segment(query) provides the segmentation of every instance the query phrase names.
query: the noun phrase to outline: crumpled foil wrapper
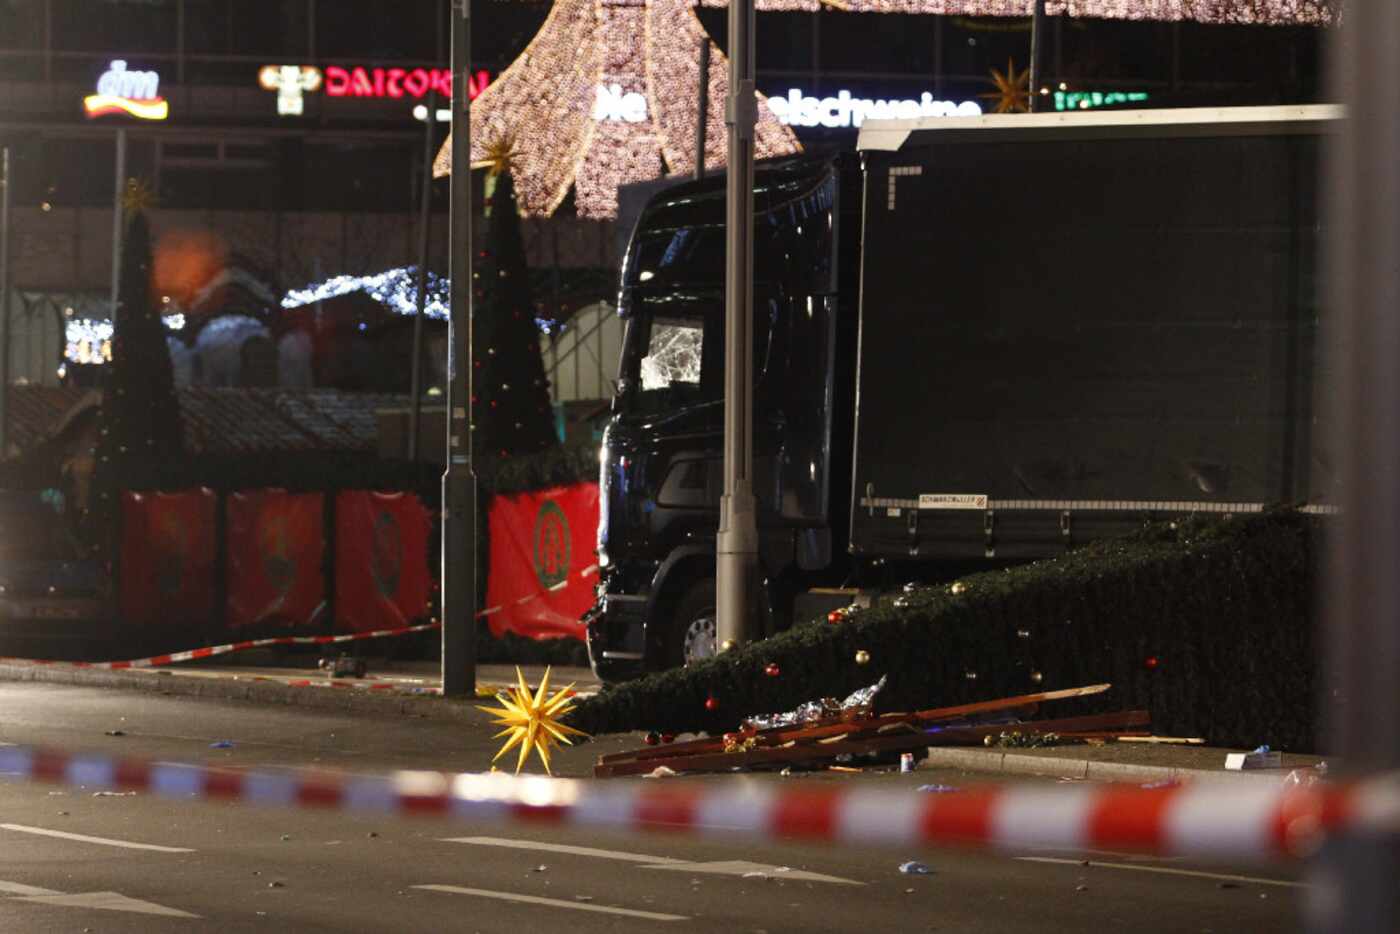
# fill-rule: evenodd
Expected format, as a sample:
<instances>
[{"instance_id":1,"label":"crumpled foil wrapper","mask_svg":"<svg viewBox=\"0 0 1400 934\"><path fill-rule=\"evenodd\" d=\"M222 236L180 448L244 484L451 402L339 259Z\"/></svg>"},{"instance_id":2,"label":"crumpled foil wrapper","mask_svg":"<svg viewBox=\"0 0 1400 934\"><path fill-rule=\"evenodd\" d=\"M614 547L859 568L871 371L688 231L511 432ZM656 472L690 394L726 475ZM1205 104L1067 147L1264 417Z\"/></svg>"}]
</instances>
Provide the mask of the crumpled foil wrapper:
<instances>
[{"instance_id":1,"label":"crumpled foil wrapper","mask_svg":"<svg viewBox=\"0 0 1400 934\"><path fill-rule=\"evenodd\" d=\"M831 697L805 703L790 712L756 716L743 720L743 727L757 730L796 726L813 722L824 718L839 717L856 719L872 715L874 699L886 682L886 676L882 676L878 682L857 690L841 701Z\"/></svg>"}]
</instances>

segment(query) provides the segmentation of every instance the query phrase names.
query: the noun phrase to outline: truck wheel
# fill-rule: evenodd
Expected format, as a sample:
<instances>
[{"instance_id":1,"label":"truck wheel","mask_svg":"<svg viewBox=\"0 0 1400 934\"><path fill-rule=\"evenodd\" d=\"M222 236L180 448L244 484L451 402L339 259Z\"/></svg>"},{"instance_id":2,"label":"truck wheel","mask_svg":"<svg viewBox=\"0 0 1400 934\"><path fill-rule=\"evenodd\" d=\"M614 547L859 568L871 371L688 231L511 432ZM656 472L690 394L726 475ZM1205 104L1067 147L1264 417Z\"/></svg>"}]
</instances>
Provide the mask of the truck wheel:
<instances>
[{"instance_id":1,"label":"truck wheel","mask_svg":"<svg viewBox=\"0 0 1400 934\"><path fill-rule=\"evenodd\" d=\"M715 598L715 580L707 578L699 581L688 589L677 605L672 622L667 644L666 661L667 667L677 667L714 656L717 651L717 632Z\"/></svg>"}]
</instances>

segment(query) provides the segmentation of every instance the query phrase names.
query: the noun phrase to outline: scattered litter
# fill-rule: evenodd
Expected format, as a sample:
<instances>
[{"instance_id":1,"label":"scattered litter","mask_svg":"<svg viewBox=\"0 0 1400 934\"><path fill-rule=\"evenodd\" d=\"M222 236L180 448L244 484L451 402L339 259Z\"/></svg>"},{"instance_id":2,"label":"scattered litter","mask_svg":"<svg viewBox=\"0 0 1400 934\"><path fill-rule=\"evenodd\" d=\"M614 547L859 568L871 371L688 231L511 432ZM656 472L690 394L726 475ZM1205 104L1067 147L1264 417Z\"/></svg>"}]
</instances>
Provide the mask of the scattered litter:
<instances>
[{"instance_id":1,"label":"scattered litter","mask_svg":"<svg viewBox=\"0 0 1400 934\"><path fill-rule=\"evenodd\" d=\"M1084 892L1089 890L1089 886L1086 884L1078 884L1075 890L1078 892Z\"/></svg>"},{"instance_id":2,"label":"scattered litter","mask_svg":"<svg viewBox=\"0 0 1400 934\"><path fill-rule=\"evenodd\" d=\"M830 699L808 703L792 713L745 720L738 729L713 738L701 738L656 746L599 756L594 768L595 778L635 775L661 776L770 769L786 776L796 771L832 768L841 772L899 764L903 753L911 753L911 761L923 758L929 746L1015 745L1032 746L1145 734L1151 717L1144 709L1022 722L1018 718L1043 702L1096 695L1108 690L1111 685L1099 684L905 713L875 714L871 705L881 681L838 703Z\"/></svg>"},{"instance_id":3,"label":"scattered litter","mask_svg":"<svg viewBox=\"0 0 1400 934\"><path fill-rule=\"evenodd\" d=\"M66 796L67 792L61 791L50 791L47 795L53 797L58 796Z\"/></svg>"},{"instance_id":4,"label":"scattered litter","mask_svg":"<svg viewBox=\"0 0 1400 934\"><path fill-rule=\"evenodd\" d=\"M1223 881L1217 884L1219 889L1237 889L1241 887L1239 883L1230 881Z\"/></svg>"},{"instance_id":5,"label":"scattered litter","mask_svg":"<svg viewBox=\"0 0 1400 934\"><path fill-rule=\"evenodd\" d=\"M106 731L105 735L113 737L122 737L126 735L124 731L119 729L112 730Z\"/></svg>"},{"instance_id":6,"label":"scattered litter","mask_svg":"<svg viewBox=\"0 0 1400 934\"><path fill-rule=\"evenodd\" d=\"M62 810L61 810L57 812L58 817L59 816L69 816L69 812Z\"/></svg>"},{"instance_id":7,"label":"scattered litter","mask_svg":"<svg viewBox=\"0 0 1400 934\"><path fill-rule=\"evenodd\" d=\"M1284 786L1307 787L1315 785L1326 779L1326 769L1320 766L1294 769L1283 780Z\"/></svg>"},{"instance_id":8,"label":"scattered litter","mask_svg":"<svg viewBox=\"0 0 1400 934\"><path fill-rule=\"evenodd\" d=\"M771 880L771 876L764 872L760 871L753 871L742 874L741 878L748 879L754 879Z\"/></svg>"},{"instance_id":9,"label":"scattered litter","mask_svg":"<svg viewBox=\"0 0 1400 934\"><path fill-rule=\"evenodd\" d=\"M914 894L915 890L912 888L908 888L904 890L906 895L907 894Z\"/></svg>"},{"instance_id":10,"label":"scattered litter","mask_svg":"<svg viewBox=\"0 0 1400 934\"><path fill-rule=\"evenodd\" d=\"M856 767L852 767L840 765L828 765L828 771L847 773L863 773L864 769Z\"/></svg>"},{"instance_id":11,"label":"scattered litter","mask_svg":"<svg viewBox=\"0 0 1400 934\"><path fill-rule=\"evenodd\" d=\"M914 757L912 752L905 752L900 754L900 773L911 773L915 767Z\"/></svg>"},{"instance_id":12,"label":"scattered litter","mask_svg":"<svg viewBox=\"0 0 1400 934\"><path fill-rule=\"evenodd\" d=\"M959 791L959 787L940 784L926 784L917 786L916 791L927 793L945 793Z\"/></svg>"},{"instance_id":13,"label":"scattered litter","mask_svg":"<svg viewBox=\"0 0 1400 934\"><path fill-rule=\"evenodd\" d=\"M548 870L548 866L544 864L541 864L530 871L542 873Z\"/></svg>"},{"instance_id":14,"label":"scattered litter","mask_svg":"<svg viewBox=\"0 0 1400 934\"><path fill-rule=\"evenodd\" d=\"M650 778L672 777L678 774L676 771L666 766L662 765L657 767L650 772L645 774L643 777Z\"/></svg>"},{"instance_id":15,"label":"scattered litter","mask_svg":"<svg viewBox=\"0 0 1400 934\"><path fill-rule=\"evenodd\" d=\"M290 834L282 834L280 839L285 842L292 839Z\"/></svg>"},{"instance_id":16,"label":"scattered litter","mask_svg":"<svg viewBox=\"0 0 1400 934\"><path fill-rule=\"evenodd\" d=\"M92 797L125 797L136 796L138 792L134 791L116 792L118 791L99 791L92 793Z\"/></svg>"},{"instance_id":17,"label":"scattered litter","mask_svg":"<svg viewBox=\"0 0 1400 934\"><path fill-rule=\"evenodd\" d=\"M593 897L588 895L576 895L574 900L581 902L589 902L593 901Z\"/></svg>"},{"instance_id":18,"label":"scattered litter","mask_svg":"<svg viewBox=\"0 0 1400 934\"><path fill-rule=\"evenodd\" d=\"M1272 768L1281 768L1281 754L1276 751L1272 751L1268 745L1261 745L1251 752L1245 753L1230 753L1226 755L1225 770L1238 770Z\"/></svg>"},{"instance_id":19,"label":"scattered litter","mask_svg":"<svg viewBox=\"0 0 1400 934\"><path fill-rule=\"evenodd\" d=\"M776 868L773 871L781 873L786 873L792 871L791 867L785 866L774 867Z\"/></svg>"},{"instance_id":20,"label":"scattered litter","mask_svg":"<svg viewBox=\"0 0 1400 934\"><path fill-rule=\"evenodd\" d=\"M219 740L210 744L208 748L223 749L233 748L236 744L230 740Z\"/></svg>"},{"instance_id":21,"label":"scattered litter","mask_svg":"<svg viewBox=\"0 0 1400 934\"><path fill-rule=\"evenodd\" d=\"M900 864L899 871L903 874L926 875L931 874L931 871L927 865L916 861L911 861Z\"/></svg>"},{"instance_id":22,"label":"scattered litter","mask_svg":"<svg viewBox=\"0 0 1400 934\"><path fill-rule=\"evenodd\" d=\"M281 881L272 881L268 883L268 888L285 888L285 883Z\"/></svg>"},{"instance_id":23,"label":"scattered litter","mask_svg":"<svg viewBox=\"0 0 1400 934\"><path fill-rule=\"evenodd\" d=\"M376 838L379 836L378 832L370 831L365 835L369 838Z\"/></svg>"},{"instance_id":24,"label":"scattered litter","mask_svg":"<svg viewBox=\"0 0 1400 934\"><path fill-rule=\"evenodd\" d=\"M1140 784L1140 787L1145 790L1151 790L1174 787L1180 783L1173 778Z\"/></svg>"}]
</instances>

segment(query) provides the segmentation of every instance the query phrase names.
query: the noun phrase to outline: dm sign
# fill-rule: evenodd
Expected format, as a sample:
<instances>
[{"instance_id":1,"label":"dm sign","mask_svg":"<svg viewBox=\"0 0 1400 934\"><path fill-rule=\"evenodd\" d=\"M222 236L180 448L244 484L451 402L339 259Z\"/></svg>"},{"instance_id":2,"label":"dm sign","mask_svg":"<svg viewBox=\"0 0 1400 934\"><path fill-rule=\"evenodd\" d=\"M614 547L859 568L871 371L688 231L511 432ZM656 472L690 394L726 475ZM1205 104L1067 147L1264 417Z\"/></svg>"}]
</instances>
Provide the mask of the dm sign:
<instances>
[{"instance_id":1,"label":"dm sign","mask_svg":"<svg viewBox=\"0 0 1400 934\"><path fill-rule=\"evenodd\" d=\"M159 76L157 72L128 70L125 60L114 60L98 80L95 93L84 98L84 107L88 117L92 118L124 112L134 117L145 120L165 120L168 116L168 102L159 95Z\"/></svg>"}]
</instances>

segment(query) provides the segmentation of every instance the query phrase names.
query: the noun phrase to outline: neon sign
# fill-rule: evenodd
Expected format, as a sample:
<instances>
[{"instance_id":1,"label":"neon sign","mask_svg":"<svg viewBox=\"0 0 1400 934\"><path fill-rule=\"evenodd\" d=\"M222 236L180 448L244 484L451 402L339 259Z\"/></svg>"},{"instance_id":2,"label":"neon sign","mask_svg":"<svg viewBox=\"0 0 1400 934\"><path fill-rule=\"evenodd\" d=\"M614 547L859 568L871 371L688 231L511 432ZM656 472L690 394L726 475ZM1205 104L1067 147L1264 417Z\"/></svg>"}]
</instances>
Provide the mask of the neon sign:
<instances>
[{"instance_id":1,"label":"neon sign","mask_svg":"<svg viewBox=\"0 0 1400 934\"><path fill-rule=\"evenodd\" d=\"M450 69L432 68L369 68L357 67L350 69L337 66L330 66L324 69L326 94L333 97L422 98L434 91L444 99L452 98L452 74ZM468 76L468 97L474 100L490 83L489 73L483 70Z\"/></svg>"},{"instance_id":2,"label":"neon sign","mask_svg":"<svg viewBox=\"0 0 1400 934\"><path fill-rule=\"evenodd\" d=\"M819 98L805 95L796 88L790 89L786 97L769 96L768 105L780 122L792 126L838 128L860 127L866 119L916 119L922 117L955 116L976 116L982 113L980 105L973 101L935 100L930 92L924 92L918 100L876 100L853 97L848 90L840 90L836 96Z\"/></svg>"},{"instance_id":3,"label":"neon sign","mask_svg":"<svg viewBox=\"0 0 1400 934\"><path fill-rule=\"evenodd\" d=\"M1145 92L1075 92L1061 89L1054 92L1054 103L1056 111L1084 110L1149 100L1149 94Z\"/></svg>"},{"instance_id":4,"label":"neon sign","mask_svg":"<svg viewBox=\"0 0 1400 934\"><path fill-rule=\"evenodd\" d=\"M107 71L100 76L96 87L97 93L84 98L84 107L88 117L93 118L123 112L140 119L151 120L165 120L168 115L168 103L159 94L159 74L153 71L128 71L125 60L113 60Z\"/></svg>"},{"instance_id":5,"label":"neon sign","mask_svg":"<svg viewBox=\"0 0 1400 934\"><path fill-rule=\"evenodd\" d=\"M283 65L279 66L269 65L262 68L259 73L259 85L266 90L274 90L278 91L277 106L279 115L301 115L304 111L304 93L316 91L322 85L322 74L319 68L307 66Z\"/></svg>"}]
</instances>

